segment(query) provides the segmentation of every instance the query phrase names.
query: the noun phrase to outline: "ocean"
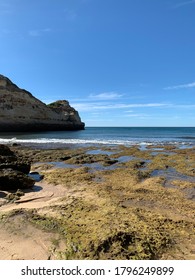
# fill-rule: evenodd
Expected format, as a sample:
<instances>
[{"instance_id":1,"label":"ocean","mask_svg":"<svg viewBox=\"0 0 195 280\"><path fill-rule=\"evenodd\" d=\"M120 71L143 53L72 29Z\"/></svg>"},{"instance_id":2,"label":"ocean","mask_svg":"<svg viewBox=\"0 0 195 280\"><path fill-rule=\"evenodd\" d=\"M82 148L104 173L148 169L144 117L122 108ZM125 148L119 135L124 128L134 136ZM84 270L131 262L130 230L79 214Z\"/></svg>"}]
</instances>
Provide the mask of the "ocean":
<instances>
[{"instance_id":1,"label":"ocean","mask_svg":"<svg viewBox=\"0 0 195 280\"><path fill-rule=\"evenodd\" d=\"M80 146L101 145L122 145L129 146L138 145L143 149L150 145L175 145L179 148L186 148L195 146L195 127L86 127L86 130L74 131L60 131L44 132L12 133L0 133L0 144L11 144L15 143L20 144L27 146L45 148L61 148L74 145Z\"/></svg>"}]
</instances>

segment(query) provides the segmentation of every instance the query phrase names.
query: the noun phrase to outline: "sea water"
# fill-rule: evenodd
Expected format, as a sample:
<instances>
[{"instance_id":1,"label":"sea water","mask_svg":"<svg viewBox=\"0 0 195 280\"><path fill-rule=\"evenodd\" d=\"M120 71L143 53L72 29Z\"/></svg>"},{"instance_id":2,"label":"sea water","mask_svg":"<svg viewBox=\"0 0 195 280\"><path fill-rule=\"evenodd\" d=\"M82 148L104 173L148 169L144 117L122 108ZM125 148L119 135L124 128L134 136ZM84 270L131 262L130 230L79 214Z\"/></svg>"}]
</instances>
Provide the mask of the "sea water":
<instances>
[{"instance_id":1,"label":"sea water","mask_svg":"<svg viewBox=\"0 0 195 280\"><path fill-rule=\"evenodd\" d=\"M143 148L150 145L175 145L179 148L186 148L195 146L195 127L86 127L85 130L75 131L60 131L44 132L12 133L0 133L0 144L12 144L14 143L28 146L32 146L49 148L53 148L64 147L72 145L84 146L99 145L111 145L109 146L119 145L132 146L137 145Z\"/></svg>"}]
</instances>

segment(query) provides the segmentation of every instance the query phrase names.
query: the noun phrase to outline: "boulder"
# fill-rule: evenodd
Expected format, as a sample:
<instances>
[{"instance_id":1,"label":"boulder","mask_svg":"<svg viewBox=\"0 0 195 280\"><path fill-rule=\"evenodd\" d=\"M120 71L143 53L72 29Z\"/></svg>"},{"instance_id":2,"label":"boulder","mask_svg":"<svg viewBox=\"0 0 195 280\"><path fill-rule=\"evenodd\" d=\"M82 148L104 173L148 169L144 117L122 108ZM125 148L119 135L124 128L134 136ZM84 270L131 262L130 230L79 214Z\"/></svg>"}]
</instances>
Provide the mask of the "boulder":
<instances>
[{"instance_id":1,"label":"boulder","mask_svg":"<svg viewBox=\"0 0 195 280\"><path fill-rule=\"evenodd\" d=\"M0 155L3 156L13 156L14 154L14 152L10 150L11 149L7 146L2 144L0 144Z\"/></svg>"},{"instance_id":2,"label":"boulder","mask_svg":"<svg viewBox=\"0 0 195 280\"><path fill-rule=\"evenodd\" d=\"M0 163L0 170L3 169L8 169L12 168L11 169L19 171L25 173L23 174L28 174L30 171L30 163L24 161L24 162L17 161L14 161L10 162ZM2 160L1 156L0 159L1 160Z\"/></svg>"},{"instance_id":3,"label":"boulder","mask_svg":"<svg viewBox=\"0 0 195 280\"><path fill-rule=\"evenodd\" d=\"M14 153L8 146L4 145L0 145L0 169L4 169L11 168L11 169L20 171L26 174L28 174L30 171L30 162L24 158L15 154Z\"/></svg>"},{"instance_id":4,"label":"boulder","mask_svg":"<svg viewBox=\"0 0 195 280\"><path fill-rule=\"evenodd\" d=\"M27 175L30 171L30 162L24 158L20 156L15 154L10 148L5 145L0 145L0 190L15 190L19 188L19 189L30 188L35 184L35 180Z\"/></svg>"},{"instance_id":5,"label":"boulder","mask_svg":"<svg viewBox=\"0 0 195 280\"><path fill-rule=\"evenodd\" d=\"M9 169L1 169L0 172L0 189L10 191L8 190L26 189L30 188L35 184L35 180L30 177L27 175L19 171L8 168Z\"/></svg>"}]
</instances>

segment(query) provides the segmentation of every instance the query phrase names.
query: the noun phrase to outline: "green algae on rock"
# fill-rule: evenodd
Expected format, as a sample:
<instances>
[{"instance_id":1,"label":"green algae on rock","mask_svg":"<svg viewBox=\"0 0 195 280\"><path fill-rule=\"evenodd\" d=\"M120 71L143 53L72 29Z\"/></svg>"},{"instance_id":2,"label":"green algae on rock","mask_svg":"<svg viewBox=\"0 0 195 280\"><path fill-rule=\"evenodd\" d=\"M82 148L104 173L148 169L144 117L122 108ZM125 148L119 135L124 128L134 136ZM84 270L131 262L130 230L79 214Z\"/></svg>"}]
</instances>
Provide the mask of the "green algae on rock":
<instances>
[{"instance_id":1,"label":"green algae on rock","mask_svg":"<svg viewBox=\"0 0 195 280\"><path fill-rule=\"evenodd\" d=\"M41 172L44 176L45 182L52 183L54 188L59 184L66 190L66 195L62 196L57 202L43 208L28 210L23 210L23 219L28 221L36 228L55 233L55 245L63 241L65 245L63 250L56 249L56 259L120 259L124 260L139 259L147 260L156 259L194 259L195 233L195 206L193 197L194 181L188 182L189 177L194 178L193 167L194 169L194 149L181 151L174 149L175 154L169 154L170 148L167 150L168 154L151 155L151 149L142 152L138 149L121 147L121 150L109 155L110 159L117 159L121 156L134 156L127 161L116 163L119 168L96 170L92 173L84 164L93 158L85 155L86 149L40 151L36 153L32 151L32 159L34 163L38 159L45 163ZM52 160L63 158L64 162L79 159L77 168L48 168L49 156ZM171 179L172 187L166 187L166 172L174 169L184 176L182 181L175 177ZM94 156L94 161L106 161L108 155L99 155ZM156 170L162 170L160 176L152 176L152 172ZM10 215L21 215L15 212Z\"/></svg>"}]
</instances>

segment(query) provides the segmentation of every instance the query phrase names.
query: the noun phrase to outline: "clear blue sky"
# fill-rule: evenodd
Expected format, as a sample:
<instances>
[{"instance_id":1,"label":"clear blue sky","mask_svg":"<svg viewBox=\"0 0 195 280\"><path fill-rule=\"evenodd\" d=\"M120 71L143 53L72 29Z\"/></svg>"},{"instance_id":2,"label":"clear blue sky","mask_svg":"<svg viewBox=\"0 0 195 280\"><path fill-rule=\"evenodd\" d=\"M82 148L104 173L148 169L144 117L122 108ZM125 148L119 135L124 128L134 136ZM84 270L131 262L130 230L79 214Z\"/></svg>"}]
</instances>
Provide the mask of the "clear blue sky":
<instances>
[{"instance_id":1,"label":"clear blue sky","mask_svg":"<svg viewBox=\"0 0 195 280\"><path fill-rule=\"evenodd\" d=\"M24 88L46 103L61 99L67 99L73 107L77 109L86 126L195 126L195 0L0 0L0 73L8 77L20 87Z\"/></svg>"}]
</instances>

